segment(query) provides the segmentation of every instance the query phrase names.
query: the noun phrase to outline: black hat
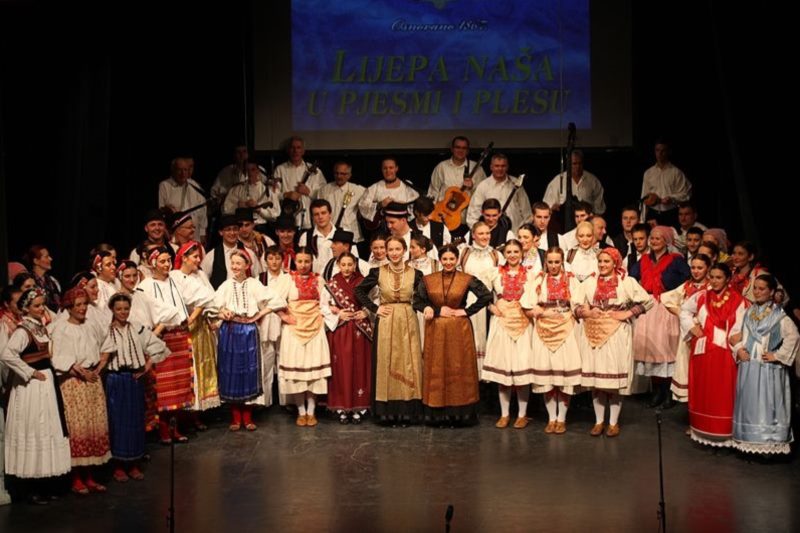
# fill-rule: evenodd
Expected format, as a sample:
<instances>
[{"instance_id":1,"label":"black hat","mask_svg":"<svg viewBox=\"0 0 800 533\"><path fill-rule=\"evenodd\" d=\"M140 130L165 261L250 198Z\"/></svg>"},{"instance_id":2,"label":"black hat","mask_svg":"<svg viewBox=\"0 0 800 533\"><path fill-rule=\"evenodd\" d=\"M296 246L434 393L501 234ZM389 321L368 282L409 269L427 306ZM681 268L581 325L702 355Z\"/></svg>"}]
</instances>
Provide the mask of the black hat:
<instances>
[{"instance_id":1,"label":"black hat","mask_svg":"<svg viewBox=\"0 0 800 533\"><path fill-rule=\"evenodd\" d=\"M384 209L384 215L387 216L398 217L402 217L407 218L409 215L409 213L406 205L401 203L395 202L390 202Z\"/></svg>"},{"instance_id":2,"label":"black hat","mask_svg":"<svg viewBox=\"0 0 800 533\"><path fill-rule=\"evenodd\" d=\"M241 207L236 209L235 214L236 218L241 222L254 222L255 218L253 209L248 207Z\"/></svg>"},{"instance_id":3,"label":"black hat","mask_svg":"<svg viewBox=\"0 0 800 533\"><path fill-rule=\"evenodd\" d=\"M354 242L354 233L344 230L337 229L334 233L331 239L332 242L340 242L350 244L352 245Z\"/></svg>"},{"instance_id":4,"label":"black hat","mask_svg":"<svg viewBox=\"0 0 800 533\"><path fill-rule=\"evenodd\" d=\"M157 209L152 209L147 211L144 220L144 225L152 221L160 221L166 223L165 215L161 210Z\"/></svg>"},{"instance_id":5,"label":"black hat","mask_svg":"<svg viewBox=\"0 0 800 533\"><path fill-rule=\"evenodd\" d=\"M281 215L276 219L275 224L275 230L297 230L295 223L294 217Z\"/></svg>"},{"instance_id":6,"label":"black hat","mask_svg":"<svg viewBox=\"0 0 800 533\"><path fill-rule=\"evenodd\" d=\"M239 219L234 215L228 214L220 216L218 226L219 230L222 230L227 227L232 226L237 226L238 228L239 223Z\"/></svg>"},{"instance_id":7,"label":"black hat","mask_svg":"<svg viewBox=\"0 0 800 533\"><path fill-rule=\"evenodd\" d=\"M178 212L171 215L169 223L171 231L175 230L185 223L192 219L191 214L189 213Z\"/></svg>"}]
</instances>

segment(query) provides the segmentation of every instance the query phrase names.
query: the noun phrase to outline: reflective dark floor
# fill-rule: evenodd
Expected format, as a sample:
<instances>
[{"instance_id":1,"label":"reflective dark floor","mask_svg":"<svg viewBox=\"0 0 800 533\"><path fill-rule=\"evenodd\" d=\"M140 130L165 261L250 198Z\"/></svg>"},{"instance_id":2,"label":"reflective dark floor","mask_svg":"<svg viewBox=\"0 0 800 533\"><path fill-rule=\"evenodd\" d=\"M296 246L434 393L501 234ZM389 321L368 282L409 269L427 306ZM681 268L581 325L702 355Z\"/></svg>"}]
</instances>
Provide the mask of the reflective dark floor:
<instances>
[{"instance_id":1,"label":"reflective dark floor","mask_svg":"<svg viewBox=\"0 0 800 533\"><path fill-rule=\"evenodd\" d=\"M589 405L570 409L567 434L553 437L542 432L546 418L540 399L532 396L531 425L525 429L494 429L495 416L483 415L479 426L457 429L420 426L405 428L380 427L368 421L359 426L343 426L333 420L324 420L314 429L296 428L292 416L276 406L260 414L258 432L227 432L224 411L211 416L211 429L176 448L176 530L187 532L224 531L248 532L375 531L443 531L447 504L455 506L451 531L657 531L658 477L656 415L638 399L627 400L623 406L621 435L614 439L589 437L588 432L595 418ZM761 462L732 452L709 450L692 443L684 434L687 421L685 406L663 413L663 440L668 531L724 532L800 531L800 462L793 458ZM69 495L46 507L17 504L0 508L0 531L166 531L166 515L169 504L169 449L153 444L144 482L109 483L109 493L79 498Z\"/></svg>"}]
</instances>

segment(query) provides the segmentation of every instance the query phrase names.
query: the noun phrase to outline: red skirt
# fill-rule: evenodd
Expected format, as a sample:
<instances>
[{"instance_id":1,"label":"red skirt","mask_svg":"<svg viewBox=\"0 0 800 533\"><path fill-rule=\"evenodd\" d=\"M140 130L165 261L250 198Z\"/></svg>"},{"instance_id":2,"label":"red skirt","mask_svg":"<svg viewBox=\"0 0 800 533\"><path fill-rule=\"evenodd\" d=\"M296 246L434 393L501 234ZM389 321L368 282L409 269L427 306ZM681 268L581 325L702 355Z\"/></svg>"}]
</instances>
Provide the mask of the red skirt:
<instances>
[{"instance_id":1,"label":"red skirt","mask_svg":"<svg viewBox=\"0 0 800 533\"><path fill-rule=\"evenodd\" d=\"M185 328L171 330L164 333L162 338L172 353L165 360L155 365L155 388L157 396L157 407L159 411L168 411L192 406L194 402L193 379L193 360L190 334Z\"/></svg>"},{"instance_id":2,"label":"red skirt","mask_svg":"<svg viewBox=\"0 0 800 533\"><path fill-rule=\"evenodd\" d=\"M353 321L349 321L332 332L327 333L330 348L331 366L331 377L328 384L328 409L334 411L340 410L347 411L366 409L370 407L371 399L372 359L371 355L372 343L357 327Z\"/></svg>"},{"instance_id":3,"label":"red skirt","mask_svg":"<svg viewBox=\"0 0 800 533\"><path fill-rule=\"evenodd\" d=\"M689 370L689 388L688 407L692 432L701 440L723 443L732 437L732 427L737 374L737 366L730 350L718 347L710 342L711 338L706 338L705 354L694 355L697 339L692 340Z\"/></svg>"}]
</instances>

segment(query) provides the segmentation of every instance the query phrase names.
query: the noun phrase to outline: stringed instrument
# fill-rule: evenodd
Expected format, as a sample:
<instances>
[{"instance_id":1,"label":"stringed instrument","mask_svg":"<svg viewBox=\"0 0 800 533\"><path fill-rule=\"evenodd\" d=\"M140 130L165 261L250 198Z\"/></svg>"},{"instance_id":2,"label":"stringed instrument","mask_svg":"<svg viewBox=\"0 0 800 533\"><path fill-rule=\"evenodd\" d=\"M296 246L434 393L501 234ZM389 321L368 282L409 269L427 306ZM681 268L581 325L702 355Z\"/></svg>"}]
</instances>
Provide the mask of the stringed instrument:
<instances>
[{"instance_id":1,"label":"stringed instrument","mask_svg":"<svg viewBox=\"0 0 800 533\"><path fill-rule=\"evenodd\" d=\"M513 229L511 219L506 215L506 211L513 199L516 193L522 186L526 174L522 173L515 182L509 175L508 178L514 187L502 207L498 223L499 226L507 231Z\"/></svg>"},{"instance_id":2,"label":"stringed instrument","mask_svg":"<svg viewBox=\"0 0 800 533\"><path fill-rule=\"evenodd\" d=\"M337 217L335 224L336 227L341 229L341 224L345 211L349 204L352 200L354 196L353 191L348 190L345 194L343 200L341 209Z\"/></svg>"},{"instance_id":3,"label":"stringed instrument","mask_svg":"<svg viewBox=\"0 0 800 533\"><path fill-rule=\"evenodd\" d=\"M378 204L375 215L371 220L364 217L359 213L358 214L364 228L370 234L384 227L384 209L380 204L382 200L375 199L375 203ZM425 194L425 192L421 191L413 182L407 179L402 179L398 178L398 180L415 191L421 196ZM394 202L404 206L407 210L409 206L413 205L416 199L406 202Z\"/></svg>"},{"instance_id":4,"label":"stringed instrument","mask_svg":"<svg viewBox=\"0 0 800 533\"><path fill-rule=\"evenodd\" d=\"M284 198L281 202L281 216L289 216L294 217L303 210L302 201L300 200L295 200ZM306 169L298 185L305 185L310 176L316 174L319 165L318 161L316 161L310 165L306 162Z\"/></svg>"},{"instance_id":5,"label":"stringed instrument","mask_svg":"<svg viewBox=\"0 0 800 533\"><path fill-rule=\"evenodd\" d=\"M442 200L436 204L434 209L428 217L432 220L442 222L451 232L460 226L462 221L462 211L468 207L471 197L467 190L466 184L459 187L451 187L446 190ZM472 178L488 156L493 147L494 143L490 142L488 146L482 152L478 161L471 171L469 171L469 158L465 163L463 180L472 179Z\"/></svg>"}]
</instances>

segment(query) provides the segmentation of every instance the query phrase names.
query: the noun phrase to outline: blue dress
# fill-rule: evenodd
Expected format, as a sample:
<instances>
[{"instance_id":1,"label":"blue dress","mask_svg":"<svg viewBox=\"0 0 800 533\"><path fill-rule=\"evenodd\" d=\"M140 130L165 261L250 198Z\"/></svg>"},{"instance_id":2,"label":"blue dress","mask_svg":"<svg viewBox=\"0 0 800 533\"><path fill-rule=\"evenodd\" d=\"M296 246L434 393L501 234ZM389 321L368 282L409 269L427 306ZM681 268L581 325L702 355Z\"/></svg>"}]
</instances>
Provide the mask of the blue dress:
<instances>
[{"instance_id":1,"label":"blue dress","mask_svg":"<svg viewBox=\"0 0 800 533\"><path fill-rule=\"evenodd\" d=\"M793 439L791 425L791 392L789 371L796 355L800 341L797 328L781 308L770 303L751 306L746 312L742 330L743 339L734 351L742 347L750 354L750 360L738 363L737 387L733 423L733 438L735 447L743 452L768 454L791 453L789 444ZM774 353L778 362L765 362L761 356L767 352Z\"/></svg>"}]
</instances>

